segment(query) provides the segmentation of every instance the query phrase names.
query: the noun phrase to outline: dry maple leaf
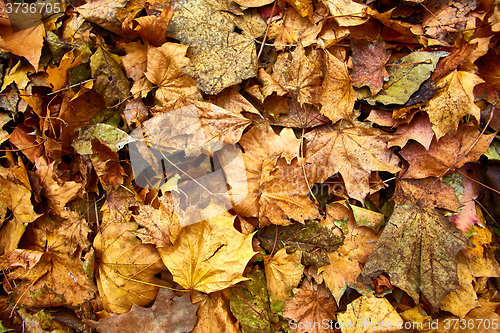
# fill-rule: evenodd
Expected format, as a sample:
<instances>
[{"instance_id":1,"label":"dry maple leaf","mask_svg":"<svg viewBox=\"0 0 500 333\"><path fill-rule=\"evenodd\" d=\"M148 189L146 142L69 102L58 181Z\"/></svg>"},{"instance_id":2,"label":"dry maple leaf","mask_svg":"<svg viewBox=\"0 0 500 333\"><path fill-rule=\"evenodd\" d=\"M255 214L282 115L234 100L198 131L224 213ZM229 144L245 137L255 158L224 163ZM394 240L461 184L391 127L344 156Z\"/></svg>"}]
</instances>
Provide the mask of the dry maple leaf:
<instances>
[{"instance_id":1,"label":"dry maple leaf","mask_svg":"<svg viewBox=\"0 0 500 333\"><path fill-rule=\"evenodd\" d=\"M366 40L361 40L355 39L351 41L351 45L353 54L353 66L352 81L354 86L356 87L369 86L372 96L376 95L382 88L385 80L389 75L385 68L385 66L391 55L386 50L384 41L379 38L372 43Z\"/></svg>"},{"instance_id":2,"label":"dry maple leaf","mask_svg":"<svg viewBox=\"0 0 500 333\"><path fill-rule=\"evenodd\" d=\"M475 105L473 90L477 84L484 82L479 76L471 73L460 71L454 71L443 78L435 84L439 87L443 87L429 102L424 110L429 114L429 118L432 124L433 131L435 132L437 139L439 139L449 132L456 133L458 124L463 117L467 115L472 115L478 122L480 118L480 111L479 107Z\"/></svg>"},{"instance_id":3,"label":"dry maple leaf","mask_svg":"<svg viewBox=\"0 0 500 333\"><path fill-rule=\"evenodd\" d=\"M287 254L287 248L282 248L275 253L272 257L269 257L264 260L264 265L268 290L271 298L271 303L282 302L290 298L292 289L298 286L302 277L304 267L301 263L302 252L298 250L293 253Z\"/></svg>"},{"instance_id":4,"label":"dry maple leaf","mask_svg":"<svg viewBox=\"0 0 500 333\"><path fill-rule=\"evenodd\" d=\"M345 119L350 121L354 119L355 114L354 109L354 103L356 99L354 91L351 84L351 80L345 64L330 53L326 51L326 71L322 86L321 93L319 97L319 102L322 106L320 112L327 117L334 123L341 119Z\"/></svg>"},{"instance_id":5,"label":"dry maple leaf","mask_svg":"<svg viewBox=\"0 0 500 333\"><path fill-rule=\"evenodd\" d=\"M125 20L122 24L122 28L125 33L133 33L137 34L145 41L150 43L155 46L159 46L165 43L168 26L173 15L173 12L170 6L165 7L159 16L151 15L139 17L131 20Z\"/></svg>"},{"instance_id":6,"label":"dry maple leaf","mask_svg":"<svg viewBox=\"0 0 500 333\"><path fill-rule=\"evenodd\" d=\"M346 328L341 330L346 333L361 333L373 331L370 327L375 327L379 330L391 332L400 328L403 324L403 320L386 298L378 298L372 295L368 296L362 296L348 304L345 312L338 313L337 317L341 326Z\"/></svg>"},{"instance_id":7,"label":"dry maple leaf","mask_svg":"<svg viewBox=\"0 0 500 333\"><path fill-rule=\"evenodd\" d=\"M338 303L345 291L350 286L355 286L357 278L361 273L362 266L366 261L367 257L371 253L378 238L375 232L365 227L356 225L354 217L349 209L341 204L335 204L327 207L326 217L327 223L334 225L335 221L342 221L347 217L347 231L344 235L344 243L336 250L328 253L330 264L327 266L320 267L318 271L322 276L327 286Z\"/></svg>"},{"instance_id":8,"label":"dry maple leaf","mask_svg":"<svg viewBox=\"0 0 500 333\"><path fill-rule=\"evenodd\" d=\"M263 161L279 156L283 157L290 162L299 155L300 140L296 138L292 129L283 129L278 136L266 122L253 127L240 138L239 143L244 149L243 159L245 164L246 174L246 179L234 176L229 164L223 162L222 167L231 188L232 195L236 204L232 208L239 214L246 216L257 217L259 214L260 184L263 165ZM220 157L224 162L224 156Z\"/></svg>"},{"instance_id":9,"label":"dry maple leaf","mask_svg":"<svg viewBox=\"0 0 500 333\"><path fill-rule=\"evenodd\" d=\"M487 150L495 134L485 135L480 133L477 128L469 124L461 125L456 134L448 134L443 137L437 142L434 139L428 151L419 144L413 143L407 144L401 152L401 156L411 164L403 176L406 178L424 178L434 176L441 177L447 172L459 168L468 162L475 161Z\"/></svg>"},{"instance_id":10,"label":"dry maple leaf","mask_svg":"<svg viewBox=\"0 0 500 333\"><path fill-rule=\"evenodd\" d=\"M176 296L171 290L161 289L158 293L154 303L151 308L146 308L135 305L133 305L130 311L124 314L114 315L100 320L96 323L92 323L98 332L115 333L134 333L141 332L160 333L164 332L175 333L182 333L191 331L194 327L197 320L196 313L198 306L191 304L189 295L185 294L181 296Z\"/></svg>"},{"instance_id":11,"label":"dry maple leaf","mask_svg":"<svg viewBox=\"0 0 500 333\"><path fill-rule=\"evenodd\" d=\"M234 216L227 212L184 228L176 242L172 247L158 249L164 263L172 274L175 281L184 288L196 290L207 293L224 289L246 279L242 275L247 263L255 253L252 248L252 241L253 235L244 235L235 230L233 226Z\"/></svg>"},{"instance_id":12,"label":"dry maple leaf","mask_svg":"<svg viewBox=\"0 0 500 333\"><path fill-rule=\"evenodd\" d=\"M319 172L311 177L310 182L321 182L338 172L343 176L349 196L362 202L369 191L369 178L371 171L386 171L394 173L399 171L398 158L387 149L387 140L390 138L378 129L347 125L330 128L315 129L307 134L306 162L318 166Z\"/></svg>"},{"instance_id":13,"label":"dry maple leaf","mask_svg":"<svg viewBox=\"0 0 500 333\"><path fill-rule=\"evenodd\" d=\"M308 176L300 164L302 162L296 159L289 164L282 158L272 158L264 161L262 165L262 172L259 187L260 191L259 206L259 220L260 226L264 226L269 223L281 225L288 225L294 220L302 223L306 220L314 219L319 217L319 212L316 205L309 196L310 188L310 184L307 179Z\"/></svg>"},{"instance_id":14,"label":"dry maple leaf","mask_svg":"<svg viewBox=\"0 0 500 333\"><path fill-rule=\"evenodd\" d=\"M418 179L402 179L398 181L393 199L397 202L412 202L422 207L434 208L437 207L447 209L453 211L458 211L460 204L456 195L451 187L443 183L439 178L429 177L430 178Z\"/></svg>"},{"instance_id":15,"label":"dry maple leaf","mask_svg":"<svg viewBox=\"0 0 500 333\"><path fill-rule=\"evenodd\" d=\"M149 47L147 54L147 70L144 74L150 82L158 86L155 95L158 101L165 107L172 105L178 105L179 100L183 100L191 98L196 99L199 93L194 80L183 72L182 69L189 64L189 59L185 56L188 46L174 43L165 43L159 47Z\"/></svg>"},{"instance_id":16,"label":"dry maple leaf","mask_svg":"<svg viewBox=\"0 0 500 333\"><path fill-rule=\"evenodd\" d=\"M305 279L300 288L295 289L293 298L286 303L285 308L282 315L287 318L293 319L296 325L294 332L301 333L321 333L334 331L326 327L318 327L317 323L321 323L325 320L334 320L337 307L334 300L328 290L322 285L317 285Z\"/></svg>"},{"instance_id":17,"label":"dry maple leaf","mask_svg":"<svg viewBox=\"0 0 500 333\"><path fill-rule=\"evenodd\" d=\"M273 76L278 83L293 97L302 105L305 103L314 104L317 100L320 89L322 75L320 57L319 51L313 49L308 55L300 42L295 50L291 54L283 53L279 55L273 67Z\"/></svg>"},{"instance_id":18,"label":"dry maple leaf","mask_svg":"<svg viewBox=\"0 0 500 333\"><path fill-rule=\"evenodd\" d=\"M405 291L418 303L420 290L435 310L437 309L444 296L457 287L456 256L459 251L466 247L467 239L440 213L436 209L422 208L412 203L403 203L396 206L392 215L367 261L362 273L365 282L385 271L389 275L391 283Z\"/></svg>"}]
</instances>

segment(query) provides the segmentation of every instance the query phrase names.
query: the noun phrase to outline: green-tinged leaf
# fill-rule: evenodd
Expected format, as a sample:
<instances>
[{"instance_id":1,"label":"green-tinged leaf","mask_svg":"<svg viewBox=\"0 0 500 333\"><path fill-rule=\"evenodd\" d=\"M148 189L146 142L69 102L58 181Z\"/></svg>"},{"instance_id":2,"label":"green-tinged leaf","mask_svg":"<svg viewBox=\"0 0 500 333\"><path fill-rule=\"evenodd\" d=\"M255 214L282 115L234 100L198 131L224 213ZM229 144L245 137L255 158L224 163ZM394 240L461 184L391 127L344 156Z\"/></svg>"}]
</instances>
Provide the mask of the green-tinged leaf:
<instances>
[{"instance_id":1,"label":"green-tinged leaf","mask_svg":"<svg viewBox=\"0 0 500 333\"><path fill-rule=\"evenodd\" d=\"M123 70L120 57L111 53L100 46L95 53L91 56L90 60L91 76L95 79L94 86L97 92L102 95L108 107L113 106L125 100L129 96L130 84Z\"/></svg>"},{"instance_id":2,"label":"green-tinged leaf","mask_svg":"<svg viewBox=\"0 0 500 333\"><path fill-rule=\"evenodd\" d=\"M487 151L484 155L489 159L498 160L500 160L500 142L496 141L495 140L490 146Z\"/></svg>"},{"instance_id":3,"label":"green-tinged leaf","mask_svg":"<svg viewBox=\"0 0 500 333\"><path fill-rule=\"evenodd\" d=\"M272 225L262 229L256 234L261 242L261 246L270 253L275 246L275 251L287 246L292 251L298 249L303 251L302 258L303 265L314 265L317 267L328 265L329 263L327 252L335 251L343 242L343 237L336 234L330 228L326 227L319 223L314 221L310 221L303 224L294 224L287 226L277 226ZM276 235L277 229L277 240L275 243Z\"/></svg>"},{"instance_id":4,"label":"green-tinged leaf","mask_svg":"<svg viewBox=\"0 0 500 333\"><path fill-rule=\"evenodd\" d=\"M133 142L134 139L125 132L117 128L110 125L100 123L100 124L87 126L80 128L77 138L73 142L73 147L79 154L84 155L93 154L92 145L92 140L98 140L112 150L117 151L124 147L127 143Z\"/></svg>"},{"instance_id":5,"label":"green-tinged leaf","mask_svg":"<svg viewBox=\"0 0 500 333\"><path fill-rule=\"evenodd\" d=\"M372 98L367 98L366 101L371 104L378 102L386 105L391 104L405 104L413 93L417 91L422 83L430 77L436 65L440 58L445 56L449 53L443 51L429 52L424 52L418 51L410 54L404 57L388 68L389 77L389 81L384 85L384 89Z\"/></svg>"},{"instance_id":6,"label":"green-tinged leaf","mask_svg":"<svg viewBox=\"0 0 500 333\"><path fill-rule=\"evenodd\" d=\"M443 297L458 286L456 254L462 249L466 247L467 241L460 231L440 213L436 209L422 208L410 203L406 203L397 206L380 237L362 272L363 280L369 282L384 271L389 275L391 283L403 290L417 302L419 301L419 292L421 292L433 307L437 309Z\"/></svg>"},{"instance_id":7,"label":"green-tinged leaf","mask_svg":"<svg viewBox=\"0 0 500 333\"><path fill-rule=\"evenodd\" d=\"M241 284L234 287L231 292L230 303L230 309L234 316L239 320L243 333L269 333L273 332L271 326L271 316L268 292L266 286L266 281L264 273L258 269L254 269L248 276L249 279Z\"/></svg>"},{"instance_id":8,"label":"green-tinged leaf","mask_svg":"<svg viewBox=\"0 0 500 333\"><path fill-rule=\"evenodd\" d=\"M377 232L381 228L384 223L384 215L380 213L367 209L359 207L352 205L350 205L357 225L361 226L365 226Z\"/></svg>"},{"instance_id":9,"label":"green-tinged leaf","mask_svg":"<svg viewBox=\"0 0 500 333\"><path fill-rule=\"evenodd\" d=\"M9 332L9 331L13 331L13 329L7 328L4 326L3 325L3 324L0 320L0 333Z\"/></svg>"}]
</instances>

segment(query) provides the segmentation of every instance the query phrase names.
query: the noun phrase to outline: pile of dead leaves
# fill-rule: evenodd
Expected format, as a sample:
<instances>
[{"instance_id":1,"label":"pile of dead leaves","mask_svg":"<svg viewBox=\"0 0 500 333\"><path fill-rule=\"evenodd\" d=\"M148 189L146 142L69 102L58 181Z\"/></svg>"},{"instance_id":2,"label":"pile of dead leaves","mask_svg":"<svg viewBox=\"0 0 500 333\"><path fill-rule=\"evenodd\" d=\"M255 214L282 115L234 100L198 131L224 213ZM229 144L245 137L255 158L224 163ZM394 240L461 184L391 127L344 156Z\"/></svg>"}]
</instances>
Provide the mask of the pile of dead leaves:
<instances>
[{"instance_id":1,"label":"pile of dead leaves","mask_svg":"<svg viewBox=\"0 0 500 333\"><path fill-rule=\"evenodd\" d=\"M499 102L500 80L500 3L496 0L170 0L52 0L42 13L13 12L13 2L0 3L0 265L2 272L0 331L39 332L300 332L380 332L380 323L422 331L451 332L466 328L468 332L496 331L500 324L500 276L498 243L500 232L500 144L495 134L500 128Z\"/></svg>"}]
</instances>

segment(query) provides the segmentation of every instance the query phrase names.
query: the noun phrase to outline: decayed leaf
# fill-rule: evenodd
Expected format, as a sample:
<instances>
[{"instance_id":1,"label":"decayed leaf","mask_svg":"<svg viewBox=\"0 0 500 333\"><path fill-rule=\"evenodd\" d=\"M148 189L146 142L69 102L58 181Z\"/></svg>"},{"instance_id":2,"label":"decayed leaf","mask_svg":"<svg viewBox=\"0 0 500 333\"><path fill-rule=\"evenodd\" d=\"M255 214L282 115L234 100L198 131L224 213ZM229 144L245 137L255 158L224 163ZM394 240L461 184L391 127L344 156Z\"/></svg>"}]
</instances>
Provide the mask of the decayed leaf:
<instances>
[{"instance_id":1,"label":"decayed leaf","mask_svg":"<svg viewBox=\"0 0 500 333\"><path fill-rule=\"evenodd\" d=\"M93 154L92 145L92 140L98 140L109 148L115 152L119 150L129 143L135 140L125 132L113 126L104 123L100 123L95 125L91 125L80 128L77 136L72 144L78 154L85 155Z\"/></svg>"},{"instance_id":2,"label":"decayed leaf","mask_svg":"<svg viewBox=\"0 0 500 333\"><path fill-rule=\"evenodd\" d=\"M235 26L230 14L226 12L227 8L221 8L222 2L218 3L207 0L195 0L183 2L175 2L174 7L174 15L168 30L171 36L192 47L191 64L185 71L197 80L199 88L208 94L217 94L225 88L255 76L257 71L256 50L255 43L252 38L233 32Z\"/></svg>"},{"instance_id":3,"label":"decayed leaf","mask_svg":"<svg viewBox=\"0 0 500 333\"><path fill-rule=\"evenodd\" d=\"M394 134L392 139L388 142L389 146L398 146L402 148L407 144L409 140L414 140L418 142L424 146L428 150L431 144L434 134L432 127L427 115L423 113L418 113L412 120L409 124L403 124L399 126Z\"/></svg>"},{"instance_id":4,"label":"decayed leaf","mask_svg":"<svg viewBox=\"0 0 500 333\"><path fill-rule=\"evenodd\" d=\"M100 320L96 323L95 327L99 332L114 333L129 333L144 332L159 333L163 332L176 333L182 333L191 331L194 327L197 320L196 313L198 306L191 304L189 295L175 296L172 291L165 289L161 289L158 293L155 301L151 308L145 308L135 305L133 305L130 311L126 313L111 316Z\"/></svg>"},{"instance_id":5,"label":"decayed leaf","mask_svg":"<svg viewBox=\"0 0 500 333\"><path fill-rule=\"evenodd\" d=\"M286 248L282 248L275 253L272 257L265 259L264 263L267 285L268 290L271 298L271 302L274 303L287 300L291 295L290 291L298 285L302 277L304 267L301 263L302 254L300 250L295 251L294 253L288 254Z\"/></svg>"},{"instance_id":6,"label":"decayed leaf","mask_svg":"<svg viewBox=\"0 0 500 333\"><path fill-rule=\"evenodd\" d=\"M405 104L413 93L417 91L422 83L430 77L436 65L440 58L446 56L447 52L439 51L431 52L417 51L405 56L388 68L389 77L389 81L384 84L384 89L372 98L368 98L367 101L372 104L379 102L385 104Z\"/></svg>"},{"instance_id":7,"label":"decayed leaf","mask_svg":"<svg viewBox=\"0 0 500 333\"><path fill-rule=\"evenodd\" d=\"M192 333L217 333L221 332L230 333L240 333L238 326L231 316L230 310L226 300L220 295L216 293L211 294L202 297L199 308L197 313L198 321Z\"/></svg>"},{"instance_id":8,"label":"decayed leaf","mask_svg":"<svg viewBox=\"0 0 500 333\"><path fill-rule=\"evenodd\" d=\"M6 35L2 35L0 38L0 49L25 58L34 68L37 71L42 50L45 33L44 24L41 24L31 27L15 32L10 33Z\"/></svg>"},{"instance_id":9,"label":"decayed leaf","mask_svg":"<svg viewBox=\"0 0 500 333\"><path fill-rule=\"evenodd\" d=\"M374 330L380 331L380 330L389 332L394 331L398 331L403 325L403 320L386 298L378 298L372 295L369 296L362 296L347 305L347 308L345 312L338 313L338 321L343 328L342 333L364 333L371 332ZM384 324L387 326L382 326Z\"/></svg>"},{"instance_id":10,"label":"decayed leaf","mask_svg":"<svg viewBox=\"0 0 500 333\"><path fill-rule=\"evenodd\" d=\"M292 96L297 99L301 105L305 103L314 104L318 97L320 89L322 74L319 50L312 50L309 55L300 43L291 54L291 60L288 53L283 53L279 55L273 67L273 76L278 83Z\"/></svg>"},{"instance_id":11,"label":"decayed leaf","mask_svg":"<svg viewBox=\"0 0 500 333\"><path fill-rule=\"evenodd\" d=\"M345 64L330 53L326 51L326 71L322 86L319 102L322 106L320 112L327 117L334 123L341 119L352 120L354 117L354 103L356 99L354 91L351 84L351 80Z\"/></svg>"},{"instance_id":12,"label":"decayed leaf","mask_svg":"<svg viewBox=\"0 0 500 333\"><path fill-rule=\"evenodd\" d=\"M99 47L95 53L90 57L90 65L92 77L95 79L94 84L96 91L100 93L103 97L107 106L109 107L125 100L129 95L130 85L129 87L129 82L122 69L120 57L107 51L103 47Z\"/></svg>"},{"instance_id":13,"label":"decayed leaf","mask_svg":"<svg viewBox=\"0 0 500 333\"><path fill-rule=\"evenodd\" d=\"M448 186L448 182L444 181L442 182L439 178L429 177L431 178L417 179L401 179L397 184L394 196L394 200L398 202L412 202L421 206L431 208L437 207L447 209L453 211L459 211L460 203L452 188Z\"/></svg>"},{"instance_id":14,"label":"decayed leaf","mask_svg":"<svg viewBox=\"0 0 500 333\"><path fill-rule=\"evenodd\" d=\"M319 217L319 212L317 206L309 197L309 184L303 169L299 164L300 162L296 159L289 164L283 158L265 160L262 164L262 170L260 182L259 214L261 227L269 223L283 225L291 224L293 220L303 223L306 220L310 220Z\"/></svg>"},{"instance_id":15,"label":"decayed leaf","mask_svg":"<svg viewBox=\"0 0 500 333\"><path fill-rule=\"evenodd\" d=\"M353 72L352 77L353 85L357 87L368 86L370 89L372 96L376 95L382 88L384 82L389 76L385 68L385 66L391 55L386 50L384 41L380 38L372 43L366 40L359 40L355 39L351 41L353 56Z\"/></svg>"},{"instance_id":16,"label":"decayed leaf","mask_svg":"<svg viewBox=\"0 0 500 333\"><path fill-rule=\"evenodd\" d=\"M361 25L369 19L366 16L366 6L356 2L352 0L324 0L325 5L329 8L330 12L340 26L354 26Z\"/></svg>"},{"instance_id":17,"label":"decayed leaf","mask_svg":"<svg viewBox=\"0 0 500 333\"><path fill-rule=\"evenodd\" d=\"M187 289L192 289L207 293L221 290L246 279L242 274L248 261L253 257L252 241L253 235L244 235L235 230L233 226L234 216L226 212L210 219L185 227L173 247L159 249L160 255L164 263L172 274L175 282Z\"/></svg>"},{"instance_id":18,"label":"decayed leaf","mask_svg":"<svg viewBox=\"0 0 500 333\"><path fill-rule=\"evenodd\" d=\"M344 242L341 247L327 254L331 264L321 267L318 271L322 276L327 286L338 303L348 286L356 286L356 281L361 272L362 265L365 263L368 256L372 251L378 237L373 231L365 227L356 225L353 215L348 208L340 204L335 204L327 207L327 213L326 222L329 224L335 224L341 222L346 223L346 231L344 235ZM347 218L347 222L343 221Z\"/></svg>"},{"instance_id":19,"label":"decayed leaf","mask_svg":"<svg viewBox=\"0 0 500 333\"><path fill-rule=\"evenodd\" d=\"M159 102L165 107L172 105L176 105L179 101L191 98L196 99L199 93L194 80L183 72L182 69L189 64L189 58L185 57L188 46L184 45L172 43L165 43L159 47L150 47L147 52L147 70L145 73L146 78L152 83L158 86L155 95Z\"/></svg>"},{"instance_id":20,"label":"decayed leaf","mask_svg":"<svg viewBox=\"0 0 500 333\"><path fill-rule=\"evenodd\" d=\"M378 212L360 207L352 205L350 205L357 225L366 227L371 229L377 233L384 223L384 215Z\"/></svg>"},{"instance_id":21,"label":"decayed leaf","mask_svg":"<svg viewBox=\"0 0 500 333\"><path fill-rule=\"evenodd\" d=\"M399 171L398 158L389 151L386 143L389 138L384 133L377 129L360 127L349 125L337 126L332 129L319 129L309 132L306 136L308 141L306 147L306 162L319 166L319 173L309 181L313 182L321 182L338 172L342 175L350 197L362 201L369 192L369 176L371 171L386 171L394 173Z\"/></svg>"},{"instance_id":22,"label":"decayed leaf","mask_svg":"<svg viewBox=\"0 0 500 333\"><path fill-rule=\"evenodd\" d=\"M239 321L243 332L254 333L269 333L273 332L271 325L271 315L268 292L266 286L266 277L261 269L255 269L248 274L248 280L240 285L233 287L230 300L230 308L232 313ZM251 309L247 303L253 304Z\"/></svg>"},{"instance_id":23,"label":"decayed leaf","mask_svg":"<svg viewBox=\"0 0 500 333\"><path fill-rule=\"evenodd\" d=\"M343 237L337 233L330 227L325 226L320 223L313 221L309 221L304 224L294 224L287 226L269 226L260 230L257 235L261 243L260 245L270 253L274 247L276 251L286 247L291 251L299 249L302 253L302 263L305 265L313 265L317 267L327 265L328 261L327 252L331 252L337 249L343 243Z\"/></svg>"},{"instance_id":24,"label":"decayed leaf","mask_svg":"<svg viewBox=\"0 0 500 333\"><path fill-rule=\"evenodd\" d=\"M456 134L448 134L443 137L437 142L434 139L428 151L419 144L413 143L407 144L401 152L401 155L410 165L408 169L404 174L404 178L424 178L434 176L440 177L445 173L461 167L467 162L476 161L488 148L491 141L493 140L494 134L486 135L480 133L477 128L468 124L460 126Z\"/></svg>"},{"instance_id":25,"label":"decayed leaf","mask_svg":"<svg viewBox=\"0 0 500 333\"><path fill-rule=\"evenodd\" d=\"M425 109L433 126L432 127L436 135L437 139L439 139L449 132L453 133L457 131L459 122L465 115L472 115L478 122L480 118L480 111L479 107L475 105L473 91L475 85L484 82L480 77L474 74L462 71L454 71L437 82L437 87L443 87L434 98L431 99Z\"/></svg>"},{"instance_id":26,"label":"decayed leaf","mask_svg":"<svg viewBox=\"0 0 500 333\"><path fill-rule=\"evenodd\" d=\"M292 332L303 333L316 333L333 332L327 327L320 326L316 323L321 323L325 320L334 320L337 307L334 300L328 290L322 285L317 285L305 279L300 288L294 290L294 296L291 300L287 302L283 312L283 316L294 320L297 328Z\"/></svg>"},{"instance_id":27,"label":"decayed leaf","mask_svg":"<svg viewBox=\"0 0 500 333\"><path fill-rule=\"evenodd\" d=\"M368 281L384 271L389 275L391 283L405 291L418 303L419 290L436 310L444 296L452 290L456 289L458 284L456 266L456 256L459 251L466 247L467 240L447 219L434 209L423 208L410 203L403 203L396 206L392 215L367 261L362 273L364 280Z\"/></svg>"},{"instance_id":28,"label":"decayed leaf","mask_svg":"<svg viewBox=\"0 0 500 333\"><path fill-rule=\"evenodd\" d=\"M488 159L493 160L500 160L500 144L498 141L494 141L489 147L485 154L484 154Z\"/></svg>"},{"instance_id":29,"label":"decayed leaf","mask_svg":"<svg viewBox=\"0 0 500 333\"><path fill-rule=\"evenodd\" d=\"M246 171L246 180L231 175L230 165L222 165L227 181L230 186L234 200L237 204L232 208L239 214L250 217L257 217L259 214L260 184L263 165L264 161L280 156L290 162L299 155L300 140L295 137L292 129L283 129L278 136L267 123L264 123L253 127L240 138L239 143L243 148L245 152L243 155ZM249 193L244 196L237 193Z\"/></svg>"},{"instance_id":30,"label":"decayed leaf","mask_svg":"<svg viewBox=\"0 0 500 333\"><path fill-rule=\"evenodd\" d=\"M9 169L0 167L0 200L6 208L9 208L18 222L23 223L27 223L35 221L40 215L35 212L33 205L31 202L31 187L26 187L30 184L25 184L21 181L17 180L12 168Z\"/></svg>"},{"instance_id":31,"label":"decayed leaf","mask_svg":"<svg viewBox=\"0 0 500 333\"><path fill-rule=\"evenodd\" d=\"M494 252L495 248L492 244L492 234L490 230L486 228L479 227L476 225L471 229L474 233L470 240L472 244L463 251L463 253L467 259L466 261L473 277L500 277L500 267L497 260L495 258Z\"/></svg>"},{"instance_id":32,"label":"decayed leaf","mask_svg":"<svg viewBox=\"0 0 500 333\"><path fill-rule=\"evenodd\" d=\"M108 203L108 213L103 216L102 231L96 235L93 245L96 255L98 265L97 270L97 285L103 301L104 308L108 311L116 313L128 312L133 304L145 306L155 299L158 288L147 283L159 283L154 276L162 270L161 260L153 246L142 244L135 234L138 228L136 223L127 222L126 213L130 209L125 201L119 197ZM143 283L137 282L133 280L145 282Z\"/></svg>"}]
</instances>

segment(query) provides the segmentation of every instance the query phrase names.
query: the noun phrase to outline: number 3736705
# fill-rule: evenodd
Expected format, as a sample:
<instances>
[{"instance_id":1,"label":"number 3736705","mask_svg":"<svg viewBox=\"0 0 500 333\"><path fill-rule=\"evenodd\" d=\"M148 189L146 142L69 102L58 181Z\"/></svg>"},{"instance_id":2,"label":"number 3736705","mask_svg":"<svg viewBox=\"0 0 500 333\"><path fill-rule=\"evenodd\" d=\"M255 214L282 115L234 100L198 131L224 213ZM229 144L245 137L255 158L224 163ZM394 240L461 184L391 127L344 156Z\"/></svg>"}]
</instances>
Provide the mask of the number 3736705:
<instances>
[{"instance_id":1,"label":"number 3736705","mask_svg":"<svg viewBox=\"0 0 500 333\"><path fill-rule=\"evenodd\" d=\"M30 3L24 2L12 2L8 1L10 2L5 2L5 6L0 6L0 13L6 13L7 15L14 14L39 14L37 13L46 14L53 14L62 12L61 3L57 2L43 1L39 1Z\"/></svg>"},{"instance_id":2,"label":"number 3736705","mask_svg":"<svg viewBox=\"0 0 500 333\"><path fill-rule=\"evenodd\" d=\"M497 318L492 319L486 318L485 319L481 318L466 319L452 318L445 318L444 321L444 329L447 330L453 329L466 330L475 330L480 329L489 330L497 332L499 327L499 322Z\"/></svg>"}]
</instances>

